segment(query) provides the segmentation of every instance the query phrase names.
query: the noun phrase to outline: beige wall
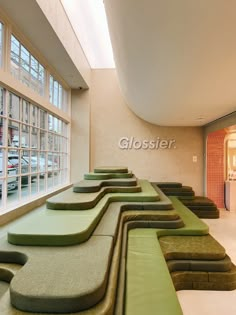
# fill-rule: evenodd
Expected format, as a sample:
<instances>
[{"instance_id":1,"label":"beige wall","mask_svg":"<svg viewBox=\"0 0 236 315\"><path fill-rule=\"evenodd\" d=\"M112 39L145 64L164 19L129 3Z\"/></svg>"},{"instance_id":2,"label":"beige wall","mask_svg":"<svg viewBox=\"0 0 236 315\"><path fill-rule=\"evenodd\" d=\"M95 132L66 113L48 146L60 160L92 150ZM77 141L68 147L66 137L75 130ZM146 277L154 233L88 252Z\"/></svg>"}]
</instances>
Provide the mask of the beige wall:
<instances>
[{"instance_id":1,"label":"beige wall","mask_svg":"<svg viewBox=\"0 0 236 315\"><path fill-rule=\"evenodd\" d=\"M72 90L71 96L71 100L72 104L71 109L72 114L71 119L71 182L74 183L82 179L85 173L89 172L89 163L90 159L89 157L90 135L90 99L89 90Z\"/></svg>"},{"instance_id":2,"label":"beige wall","mask_svg":"<svg viewBox=\"0 0 236 315\"><path fill-rule=\"evenodd\" d=\"M179 181L186 185L192 186L197 194L202 194L203 188L203 135L202 128L192 127L188 128L184 127L161 127L153 125L142 120L133 114L126 105L120 91L115 70L110 69L108 70L92 70L91 101L91 171L95 166L110 165L121 165L128 166L135 174L139 178L145 178L154 181ZM145 139L149 140L158 138L163 139L176 139L176 148L169 149L147 150L123 150L118 147L118 142L121 137L130 137L132 136L141 140ZM193 156L197 156L197 162L193 163Z\"/></svg>"}]
</instances>

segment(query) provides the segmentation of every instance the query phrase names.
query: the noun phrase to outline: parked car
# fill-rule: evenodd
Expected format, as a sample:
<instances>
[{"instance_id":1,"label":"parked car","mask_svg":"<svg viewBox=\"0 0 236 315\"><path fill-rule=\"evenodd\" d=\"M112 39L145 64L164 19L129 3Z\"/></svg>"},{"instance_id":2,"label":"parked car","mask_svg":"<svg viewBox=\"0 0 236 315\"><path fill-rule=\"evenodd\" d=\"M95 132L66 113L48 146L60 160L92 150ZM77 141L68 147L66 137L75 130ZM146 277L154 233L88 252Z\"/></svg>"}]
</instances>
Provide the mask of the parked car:
<instances>
[{"instance_id":1,"label":"parked car","mask_svg":"<svg viewBox=\"0 0 236 315\"><path fill-rule=\"evenodd\" d=\"M10 191L16 189L18 187L17 178L16 176L17 172L16 167L15 169L9 161L8 160L7 175L8 175L7 182L7 190ZM3 157L1 153L0 155L0 176L4 175L3 174ZM2 182L3 182L0 178L0 195L2 191Z\"/></svg>"},{"instance_id":2,"label":"parked car","mask_svg":"<svg viewBox=\"0 0 236 315\"><path fill-rule=\"evenodd\" d=\"M46 159L45 159L41 157L39 158L35 156L32 156L30 160L31 161L31 165L35 165L39 167L40 177L44 177L46 172L50 177L53 173L53 162L49 160L48 159L46 164ZM55 164L54 167L55 169Z\"/></svg>"},{"instance_id":3,"label":"parked car","mask_svg":"<svg viewBox=\"0 0 236 315\"><path fill-rule=\"evenodd\" d=\"M23 185L27 185L29 180L29 175L22 175L25 174L30 173L30 167L28 162L22 157L20 158L20 162L19 164L19 155L17 154L9 153L8 156L8 161L16 168L18 173L19 173L19 166L20 164L21 162L21 184ZM31 182L35 177L36 179L36 175L32 175L34 176L31 176Z\"/></svg>"}]
</instances>

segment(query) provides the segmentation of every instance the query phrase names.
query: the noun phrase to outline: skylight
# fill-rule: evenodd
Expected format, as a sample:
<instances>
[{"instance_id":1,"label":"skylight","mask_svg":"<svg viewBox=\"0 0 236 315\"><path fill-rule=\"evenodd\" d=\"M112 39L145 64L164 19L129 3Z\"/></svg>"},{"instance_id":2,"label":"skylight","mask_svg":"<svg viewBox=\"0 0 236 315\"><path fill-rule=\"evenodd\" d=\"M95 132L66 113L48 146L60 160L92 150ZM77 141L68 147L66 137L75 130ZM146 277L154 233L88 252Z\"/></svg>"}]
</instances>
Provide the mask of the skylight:
<instances>
[{"instance_id":1,"label":"skylight","mask_svg":"<svg viewBox=\"0 0 236 315\"><path fill-rule=\"evenodd\" d=\"M90 64L91 68L113 68L115 67L109 33L107 23L103 0L61 0L62 3L73 28L78 38L86 56Z\"/></svg>"}]
</instances>

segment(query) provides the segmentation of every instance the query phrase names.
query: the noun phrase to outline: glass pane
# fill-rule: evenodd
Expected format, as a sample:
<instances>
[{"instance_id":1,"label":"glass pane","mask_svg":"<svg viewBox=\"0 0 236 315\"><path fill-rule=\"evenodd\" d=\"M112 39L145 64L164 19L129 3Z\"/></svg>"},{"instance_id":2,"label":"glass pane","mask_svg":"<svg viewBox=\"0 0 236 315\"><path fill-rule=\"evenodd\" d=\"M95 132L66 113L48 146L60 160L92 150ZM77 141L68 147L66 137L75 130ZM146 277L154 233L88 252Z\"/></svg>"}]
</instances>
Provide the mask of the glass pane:
<instances>
[{"instance_id":1,"label":"glass pane","mask_svg":"<svg viewBox=\"0 0 236 315\"><path fill-rule=\"evenodd\" d=\"M4 115L4 117L6 112L5 109L4 102L5 90L2 88L0 88L0 115Z\"/></svg>"},{"instance_id":2,"label":"glass pane","mask_svg":"<svg viewBox=\"0 0 236 315\"><path fill-rule=\"evenodd\" d=\"M19 127L19 123L17 123L9 119L8 124L8 146L13 147L19 147L20 145Z\"/></svg>"},{"instance_id":3,"label":"glass pane","mask_svg":"<svg viewBox=\"0 0 236 315\"><path fill-rule=\"evenodd\" d=\"M53 90L53 104L57 107L58 107L59 95L59 85L57 81L54 81Z\"/></svg>"},{"instance_id":4,"label":"glass pane","mask_svg":"<svg viewBox=\"0 0 236 315\"><path fill-rule=\"evenodd\" d=\"M54 135L54 151L55 151L59 152L60 148L60 137L56 135Z\"/></svg>"},{"instance_id":5,"label":"glass pane","mask_svg":"<svg viewBox=\"0 0 236 315\"><path fill-rule=\"evenodd\" d=\"M2 62L3 48L3 25L4 24L0 23L0 66L2 66Z\"/></svg>"},{"instance_id":6,"label":"glass pane","mask_svg":"<svg viewBox=\"0 0 236 315\"><path fill-rule=\"evenodd\" d=\"M31 54L31 71L34 71L34 73L38 74L39 66L39 63L36 58L34 58ZM38 75L35 77L37 78Z\"/></svg>"},{"instance_id":7,"label":"glass pane","mask_svg":"<svg viewBox=\"0 0 236 315\"><path fill-rule=\"evenodd\" d=\"M37 175L32 177L31 178L31 195L37 194L38 192L39 177Z\"/></svg>"},{"instance_id":8,"label":"glass pane","mask_svg":"<svg viewBox=\"0 0 236 315\"><path fill-rule=\"evenodd\" d=\"M24 148L29 148L30 146L30 139L29 126L24 124L22 124L21 131L21 147Z\"/></svg>"},{"instance_id":9,"label":"glass pane","mask_svg":"<svg viewBox=\"0 0 236 315\"><path fill-rule=\"evenodd\" d=\"M53 181L54 179L54 184L55 186L60 184L59 177L60 173L58 172L54 172L54 176Z\"/></svg>"},{"instance_id":10,"label":"glass pane","mask_svg":"<svg viewBox=\"0 0 236 315\"><path fill-rule=\"evenodd\" d=\"M52 133L48 133L48 150L52 151L53 149L53 134Z\"/></svg>"},{"instance_id":11,"label":"glass pane","mask_svg":"<svg viewBox=\"0 0 236 315\"><path fill-rule=\"evenodd\" d=\"M40 174L39 187L39 191L42 192L46 191L46 177L45 173L41 173L43 174Z\"/></svg>"},{"instance_id":12,"label":"glass pane","mask_svg":"<svg viewBox=\"0 0 236 315\"><path fill-rule=\"evenodd\" d=\"M30 124L37 127L38 125L38 107L32 104L31 105L31 115Z\"/></svg>"},{"instance_id":13,"label":"glass pane","mask_svg":"<svg viewBox=\"0 0 236 315\"><path fill-rule=\"evenodd\" d=\"M6 119L1 117L0 115L0 147L3 146L6 146L6 141L7 137L6 132L4 132L6 124ZM1 152L1 148L0 148L0 152Z\"/></svg>"},{"instance_id":14,"label":"glass pane","mask_svg":"<svg viewBox=\"0 0 236 315\"><path fill-rule=\"evenodd\" d=\"M11 59L14 63L19 64L19 60L20 48L20 43L12 34L11 36Z\"/></svg>"},{"instance_id":15,"label":"glass pane","mask_svg":"<svg viewBox=\"0 0 236 315\"><path fill-rule=\"evenodd\" d=\"M50 81L49 92L50 96L49 94L50 99L50 103L53 103L53 81L54 81L52 76L50 74Z\"/></svg>"},{"instance_id":16,"label":"glass pane","mask_svg":"<svg viewBox=\"0 0 236 315\"><path fill-rule=\"evenodd\" d=\"M40 128L42 129L46 129L46 112L42 110L40 110Z\"/></svg>"},{"instance_id":17,"label":"glass pane","mask_svg":"<svg viewBox=\"0 0 236 315\"><path fill-rule=\"evenodd\" d=\"M23 46L21 46L21 68L28 72L29 72L30 64L30 54L28 50Z\"/></svg>"},{"instance_id":18,"label":"glass pane","mask_svg":"<svg viewBox=\"0 0 236 315\"><path fill-rule=\"evenodd\" d=\"M32 173L36 173L36 172L40 171L39 166L38 152L36 151L32 151L31 154L30 159L31 171Z\"/></svg>"},{"instance_id":19,"label":"glass pane","mask_svg":"<svg viewBox=\"0 0 236 315\"><path fill-rule=\"evenodd\" d=\"M41 131L40 129L40 148L39 146L40 150L46 150L46 133L45 131Z\"/></svg>"},{"instance_id":20,"label":"glass pane","mask_svg":"<svg viewBox=\"0 0 236 315\"><path fill-rule=\"evenodd\" d=\"M59 85L59 93L58 106L61 110L62 109L62 105L63 93L63 89L61 85Z\"/></svg>"},{"instance_id":21,"label":"glass pane","mask_svg":"<svg viewBox=\"0 0 236 315\"><path fill-rule=\"evenodd\" d=\"M20 191L19 182L20 181L19 177L15 176L15 177L8 178L7 191L7 206L9 206L13 205L13 204L18 202L19 198L19 189ZM15 188L13 189L10 188L13 182L14 184L15 182Z\"/></svg>"},{"instance_id":22,"label":"glass pane","mask_svg":"<svg viewBox=\"0 0 236 315\"><path fill-rule=\"evenodd\" d=\"M38 149L38 129L36 128L32 128L31 126L31 148L34 149Z\"/></svg>"},{"instance_id":23,"label":"glass pane","mask_svg":"<svg viewBox=\"0 0 236 315\"><path fill-rule=\"evenodd\" d=\"M49 131L53 131L53 116L52 115L48 115L48 129Z\"/></svg>"},{"instance_id":24,"label":"glass pane","mask_svg":"<svg viewBox=\"0 0 236 315\"><path fill-rule=\"evenodd\" d=\"M20 119L20 98L14 94L13 93L9 93L9 106L8 113L9 117L13 119L18 120Z\"/></svg>"},{"instance_id":25,"label":"glass pane","mask_svg":"<svg viewBox=\"0 0 236 315\"><path fill-rule=\"evenodd\" d=\"M24 123L29 123L29 102L28 102L24 100L23 100L22 104L22 108L21 121Z\"/></svg>"},{"instance_id":26,"label":"glass pane","mask_svg":"<svg viewBox=\"0 0 236 315\"><path fill-rule=\"evenodd\" d=\"M30 184L27 183L30 183L30 176L24 176L23 179L21 190L21 198L23 199L27 198L30 194Z\"/></svg>"},{"instance_id":27,"label":"glass pane","mask_svg":"<svg viewBox=\"0 0 236 315\"><path fill-rule=\"evenodd\" d=\"M46 153L40 153L39 164L40 171L40 175L44 176L46 171L47 171L46 166Z\"/></svg>"}]
</instances>

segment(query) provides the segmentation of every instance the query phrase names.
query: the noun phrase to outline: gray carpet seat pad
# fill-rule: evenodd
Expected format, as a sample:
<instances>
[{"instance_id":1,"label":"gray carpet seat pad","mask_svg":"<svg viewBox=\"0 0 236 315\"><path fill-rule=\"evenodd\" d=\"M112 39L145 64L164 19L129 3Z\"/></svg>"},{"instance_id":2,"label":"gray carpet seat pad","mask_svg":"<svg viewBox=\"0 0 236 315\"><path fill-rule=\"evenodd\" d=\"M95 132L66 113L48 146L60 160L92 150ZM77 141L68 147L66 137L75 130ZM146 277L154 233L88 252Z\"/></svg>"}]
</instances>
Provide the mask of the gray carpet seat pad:
<instances>
[{"instance_id":1,"label":"gray carpet seat pad","mask_svg":"<svg viewBox=\"0 0 236 315\"><path fill-rule=\"evenodd\" d=\"M95 180L83 180L73 185L73 191L76 192L88 193L89 192L95 192L99 191L102 187L109 186L136 186L137 184L137 179L134 177L132 178L121 179L117 178L113 179Z\"/></svg>"}]
</instances>

